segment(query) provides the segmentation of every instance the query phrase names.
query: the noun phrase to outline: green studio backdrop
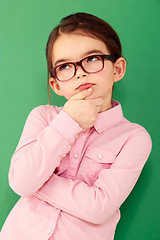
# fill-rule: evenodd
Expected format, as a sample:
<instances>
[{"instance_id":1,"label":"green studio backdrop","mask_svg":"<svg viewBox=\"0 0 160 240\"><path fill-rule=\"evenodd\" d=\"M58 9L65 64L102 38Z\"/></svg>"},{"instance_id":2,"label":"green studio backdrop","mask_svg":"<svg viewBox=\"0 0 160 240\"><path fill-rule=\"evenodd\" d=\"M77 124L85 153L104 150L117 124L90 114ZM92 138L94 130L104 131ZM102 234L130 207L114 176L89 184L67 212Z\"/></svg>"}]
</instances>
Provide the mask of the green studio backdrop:
<instances>
[{"instance_id":1,"label":"green studio backdrop","mask_svg":"<svg viewBox=\"0 0 160 240\"><path fill-rule=\"evenodd\" d=\"M125 77L119 82L115 84L114 95L114 99L121 102L125 117L131 121L138 123L145 127L150 134L153 142L153 147L152 152L132 193L121 207L121 219L116 231L115 240L133 240L137 239L146 240L160 240L160 209L159 205L160 201L160 180L159 173L160 169L159 146L160 100L159 96L160 84L159 58L160 48L160 0L93 0L89 1L83 0L63 0L59 1L51 0L0 0L0 142L0 229L10 211L19 198L10 188L8 184L8 173L11 157L19 140L25 121L30 111L35 107L42 104L47 104L47 68L45 56L45 47L49 34L54 26L59 23L61 18L71 13L82 11L97 15L110 23L117 32L121 40L123 48L123 54L127 60L127 71ZM65 104L65 99L52 93L51 98L52 104L59 106Z\"/></svg>"}]
</instances>

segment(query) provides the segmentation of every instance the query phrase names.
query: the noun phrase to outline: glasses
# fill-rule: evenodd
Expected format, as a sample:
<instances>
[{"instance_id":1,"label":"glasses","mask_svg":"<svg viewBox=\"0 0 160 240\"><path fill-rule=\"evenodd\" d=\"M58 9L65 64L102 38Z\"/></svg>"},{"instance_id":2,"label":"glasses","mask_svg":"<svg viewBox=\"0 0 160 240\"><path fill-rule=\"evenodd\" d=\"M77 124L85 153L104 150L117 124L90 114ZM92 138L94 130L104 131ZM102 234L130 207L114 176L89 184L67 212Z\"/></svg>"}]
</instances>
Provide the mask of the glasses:
<instances>
[{"instance_id":1,"label":"glasses","mask_svg":"<svg viewBox=\"0 0 160 240\"><path fill-rule=\"evenodd\" d=\"M96 73L101 71L104 67L104 60L106 59L111 61L114 62L116 61L116 58L115 58L110 55L104 55L100 54L102 55L91 55L86 57L79 61L75 62L68 62L58 65L51 69L51 75L59 81L64 82L62 81L67 81L71 79L76 75L77 67L78 66L80 66L83 70L84 72L89 73Z\"/></svg>"}]
</instances>

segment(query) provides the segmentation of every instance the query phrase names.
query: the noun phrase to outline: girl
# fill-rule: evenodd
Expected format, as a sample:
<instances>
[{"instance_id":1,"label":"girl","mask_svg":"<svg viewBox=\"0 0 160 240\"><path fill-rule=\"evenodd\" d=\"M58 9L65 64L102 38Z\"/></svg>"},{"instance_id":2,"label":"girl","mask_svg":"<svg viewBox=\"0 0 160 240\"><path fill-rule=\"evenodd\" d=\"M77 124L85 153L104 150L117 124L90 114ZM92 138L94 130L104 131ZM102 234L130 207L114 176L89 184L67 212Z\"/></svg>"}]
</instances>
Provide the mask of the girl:
<instances>
[{"instance_id":1,"label":"girl","mask_svg":"<svg viewBox=\"0 0 160 240\"><path fill-rule=\"evenodd\" d=\"M124 118L120 104L112 99L112 91L114 82L121 80L125 74L126 64L121 52L121 43L116 33L108 23L92 15L84 13L77 13L63 19L59 25L53 29L49 37L46 48L46 54L48 66L48 83L56 94L63 96L68 100L63 107L59 107L48 105L36 107L29 115L20 140L12 159L9 174L9 182L12 189L21 197L9 215L2 229L0 237L1 240L89 240L113 240L116 226L120 218L120 207L132 190L151 151L151 138L144 128Z\"/></svg>"}]
</instances>

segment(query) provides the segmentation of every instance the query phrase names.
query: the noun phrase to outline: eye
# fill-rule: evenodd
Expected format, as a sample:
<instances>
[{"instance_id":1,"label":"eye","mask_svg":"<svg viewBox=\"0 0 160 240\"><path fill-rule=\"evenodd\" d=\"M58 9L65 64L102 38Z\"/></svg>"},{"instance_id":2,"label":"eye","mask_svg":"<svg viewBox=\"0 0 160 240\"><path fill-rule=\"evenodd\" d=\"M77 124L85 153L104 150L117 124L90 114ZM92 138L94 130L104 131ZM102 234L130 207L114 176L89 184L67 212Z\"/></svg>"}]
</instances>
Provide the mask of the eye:
<instances>
[{"instance_id":1,"label":"eye","mask_svg":"<svg viewBox=\"0 0 160 240\"><path fill-rule=\"evenodd\" d=\"M71 65L69 64L64 64L58 67L59 72L60 71L62 71L67 70L71 68Z\"/></svg>"},{"instance_id":2,"label":"eye","mask_svg":"<svg viewBox=\"0 0 160 240\"><path fill-rule=\"evenodd\" d=\"M89 56L87 59L88 64L90 62L94 62L100 60L100 57L98 56Z\"/></svg>"}]
</instances>

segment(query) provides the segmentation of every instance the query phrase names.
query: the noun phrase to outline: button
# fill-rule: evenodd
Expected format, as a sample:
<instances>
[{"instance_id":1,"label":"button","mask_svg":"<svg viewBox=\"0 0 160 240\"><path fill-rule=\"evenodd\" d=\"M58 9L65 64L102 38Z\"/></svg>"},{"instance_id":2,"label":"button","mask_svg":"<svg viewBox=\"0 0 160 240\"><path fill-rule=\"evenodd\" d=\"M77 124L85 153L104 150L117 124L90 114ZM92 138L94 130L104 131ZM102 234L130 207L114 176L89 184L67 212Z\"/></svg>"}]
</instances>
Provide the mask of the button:
<instances>
[{"instance_id":1,"label":"button","mask_svg":"<svg viewBox=\"0 0 160 240\"><path fill-rule=\"evenodd\" d=\"M65 154L62 156L65 157L67 155Z\"/></svg>"},{"instance_id":2,"label":"button","mask_svg":"<svg viewBox=\"0 0 160 240\"><path fill-rule=\"evenodd\" d=\"M76 153L74 155L75 158L78 158L79 155Z\"/></svg>"},{"instance_id":3,"label":"button","mask_svg":"<svg viewBox=\"0 0 160 240\"><path fill-rule=\"evenodd\" d=\"M52 230L49 229L47 233L50 234L51 234Z\"/></svg>"},{"instance_id":4,"label":"button","mask_svg":"<svg viewBox=\"0 0 160 240\"><path fill-rule=\"evenodd\" d=\"M98 156L99 159L102 159L103 156L100 154Z\"/></svg>"},{"instance_id":5,"label":"button","mask_svg":"<svg viewBox=\"0 0 160 240\"><path fill-rule=\"evenodd\" d=\"M77 133L75 136L75 140L78 136L78 135Z\"/></svg>"}]
</instances>

